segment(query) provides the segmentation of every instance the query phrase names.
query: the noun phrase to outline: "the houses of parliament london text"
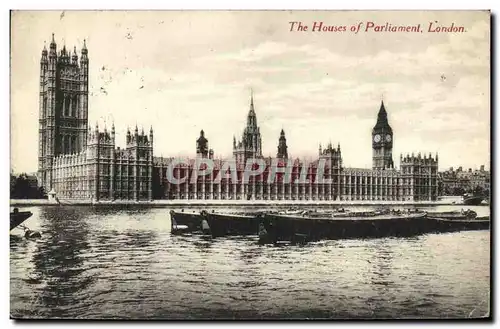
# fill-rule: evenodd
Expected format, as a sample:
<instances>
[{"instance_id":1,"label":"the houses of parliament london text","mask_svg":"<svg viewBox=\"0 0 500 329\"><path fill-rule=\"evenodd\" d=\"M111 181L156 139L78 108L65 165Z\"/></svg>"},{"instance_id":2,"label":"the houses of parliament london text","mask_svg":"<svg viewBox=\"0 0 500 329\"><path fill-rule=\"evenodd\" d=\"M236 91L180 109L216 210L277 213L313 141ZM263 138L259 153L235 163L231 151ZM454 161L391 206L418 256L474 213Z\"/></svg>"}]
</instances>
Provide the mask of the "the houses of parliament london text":
<instances>
[{"instance_id":1,"label":"the houses of parliament london text","mask_svg":"<svg viewBox=\"0 0 500 329\"><path fill-rule=\"evenodd\" d=\"M389 123L384 103L380 105L376 122L372 132L372 169L343 167L341 148L330 143L323 148L319 145L318 158L310 163L289 158L285 132L281 130L277 142L277 153L275 158L262 156L262 141L252 94L246 124L240 140L233 139L233 159L236 163L234 176L227 174L222 160L214 158L214 154L203 131L197 140L196 157L182 160L153 156L153 128L146 134L136 127L132 132L127 129L125 150L115 146L115 127L100 129L97 125L92 129L88 123L88 72L89 66L88 51L84 41L79 61L75 47L72 53L64 47L59 53L53 36L48 50L44 46L40 64L39 157L38 174L41 185L60 199L103 200L127 200L146 201L156 199L275 200L334 200L435 201L438 194L438 156L429 154L400 156L400 168L395 168L392 153L394 134ZM261 173L245 180L245 165L248 159L260 159L266 164ZM214 165L212 171L206 175L196 175L199 168L197 159L210 159ZM182 184L175 184L168 179L169 170L176 177L188 177ZM326 180L316 180L320 162L325 164L323 175ZM297 183L296 180L303 171L307 176L307 181ZM291 181L283 180L285 170L291 175ZM213 179L220 174L221 169L223 174L220 180ZM281 167L276 175L273 167ZM269 175L275 178L270 182Z\"/></svg>"}]
</instances>

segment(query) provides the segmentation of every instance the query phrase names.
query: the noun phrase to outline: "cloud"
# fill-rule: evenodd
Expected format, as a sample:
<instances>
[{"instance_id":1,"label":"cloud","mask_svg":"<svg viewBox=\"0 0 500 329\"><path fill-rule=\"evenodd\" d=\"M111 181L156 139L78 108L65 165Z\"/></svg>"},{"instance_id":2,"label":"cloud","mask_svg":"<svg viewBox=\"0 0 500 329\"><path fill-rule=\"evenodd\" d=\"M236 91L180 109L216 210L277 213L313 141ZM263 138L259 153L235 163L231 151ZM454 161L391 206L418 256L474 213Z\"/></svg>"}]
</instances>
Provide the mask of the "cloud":
<instances>
[{"instance_id":1,"label":"cloud","mask_svg":"<svg viewBox=\"0 0 500 329\"><path fill-rule=\"evenodd\" d=\"M56 28L56 35L77 41L87 38L91 66L89 118L92 126L97 122L115 122L118 143L123 144L126 126L143 125L147 130L151 124L155 130L155 153L169 155L194 153L194 142L203 127L217 155L231 156L232 135L240 135L243 130L248 109L250 87L254 90L257 115L263 137L264 153L275 154L280 128L285 128L291 152L297 155L316 154L318 143L341 142L345 164L360 167L371 163L371 131L383 96L395 134L395 153L414 150L431 151L442 150L441 160L444 166L453 165L467 157L457 155L464 149L470 150L469 163L489 160L489 18L470 14L422 14L424 18L442 15L450 20L470 22L467 33L444 35L380 35L290 34L287 23L282 27L279 22L292 20L359 21L339 13L256 13L244 14L220 12L211 14L192 12L134 15L121 13L86 15L68 12L62 23L55 14L56 25L47 26L50 14L38 20L24 17L23 25L14 29L13 50L18 56L13 57L12 125L27 127L25 132L13 130L12 139L19 145L37 140L38 82L38 56L44 41ZM422 20L421 15L372 13L383 18ZM454 139L463 140L459 149ZM12 162L23 166L18 157ZM482 140L487 147L477 147ZM36 149L31 162L36 163Z\"/></svg>"}]
</instances>

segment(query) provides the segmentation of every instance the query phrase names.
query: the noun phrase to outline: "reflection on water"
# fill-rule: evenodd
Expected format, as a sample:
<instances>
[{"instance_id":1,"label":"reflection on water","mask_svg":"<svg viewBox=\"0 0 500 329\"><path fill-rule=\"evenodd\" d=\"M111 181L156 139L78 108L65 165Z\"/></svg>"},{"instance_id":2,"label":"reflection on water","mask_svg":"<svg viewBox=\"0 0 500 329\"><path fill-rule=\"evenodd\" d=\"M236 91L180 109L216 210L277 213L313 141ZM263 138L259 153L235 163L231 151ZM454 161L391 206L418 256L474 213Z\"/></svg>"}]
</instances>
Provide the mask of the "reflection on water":
<instances>
[{"instance_id":1,"label":"reflection on water","mask_svg":"<svg viewBox=\"0 0 500 329\"><path fill-rule=\"evenodd\" d=\"M213 239L198 235L174 236L170 234L169 209L64 207L29 207L34 215L25 223L32 229L41 231L42 239L26 240L21 229L14 229L10 234L11 312L12 317L41 318L278 318L424 318L483 316L489 311L490 233L483 231L436 234L404 239L391 238L358 240L321 241L302 246L259 246L256 237L233 237ZM476 207L479 216L488 214L488 207ZM459 208L439 206L437 210L451 210Z\"/></svg>"}]
</instances>

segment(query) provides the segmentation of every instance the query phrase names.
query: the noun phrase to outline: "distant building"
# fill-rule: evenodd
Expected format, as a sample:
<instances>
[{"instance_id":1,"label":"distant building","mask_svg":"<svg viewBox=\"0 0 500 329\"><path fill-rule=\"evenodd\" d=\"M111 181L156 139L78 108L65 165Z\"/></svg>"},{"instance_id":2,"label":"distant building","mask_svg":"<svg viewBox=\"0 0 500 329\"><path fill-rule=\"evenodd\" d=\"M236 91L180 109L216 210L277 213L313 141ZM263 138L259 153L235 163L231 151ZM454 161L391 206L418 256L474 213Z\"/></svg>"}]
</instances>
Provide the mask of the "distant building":
<instances>
[{"instance_id":1,"label":"distant building","mask_svg":"<svg viewBox=\"0 0 500 329\"><path fill-rule=\"evenodd\" d=\"M446 195L451 195L456 194L456 191L463 191L461 192L473 191L477 188L485 190L490 190L490 172L485 170L484 165L481 165L479 170L473 170L470 168L464 171L462 166L455 170L452 166L449 170L440 172L439 175L440 182L442 186L441 190L441 194Z\"/></svg>"}]
</instances>

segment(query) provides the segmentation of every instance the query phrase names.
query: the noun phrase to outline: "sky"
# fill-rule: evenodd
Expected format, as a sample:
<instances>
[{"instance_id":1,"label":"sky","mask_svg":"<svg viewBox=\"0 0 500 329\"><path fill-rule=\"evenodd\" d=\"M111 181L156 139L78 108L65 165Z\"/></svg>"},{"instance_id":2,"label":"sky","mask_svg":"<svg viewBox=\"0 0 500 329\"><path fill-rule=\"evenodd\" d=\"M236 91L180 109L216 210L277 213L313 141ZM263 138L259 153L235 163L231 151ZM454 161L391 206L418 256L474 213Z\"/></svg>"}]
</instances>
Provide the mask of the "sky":
<instances>
[{"instance_id":1,"label":"sky","mask_svg":"<svg viewBox=\"0 0 500 329\"><path fill-rule=\"evenodd\" d=\"M196 141L202 128L216 157L231 157L233 136L240 138L245 125L252 89L264 156L275 156L281 129L286 133L289 155L293 157L316 157L319 144L340 143L345 167L371 168L372 163L371 132L383 99L394 134L394 161L398 168L400 153L439 153L439 166L441 170L451 167L477 168L481 165L490 166L490 13L482 11L442 12L418 11L406 12L330 11L64 11L15 11L11 17L11 167L14 172L32 172L37 171L40 56L45 42L49 44L54 32L58 50L65 44L67 48L80 50L85 38L89 54L89 125L116 126L116 145L124 147L127 127L134 128L136 124L146 132L154 128L154 156L194 156ZM422 33L392 32L350 32L349 27L371 21L378 25L421 25ZM322 22L326 26L347 26L347 32L289 31L291 21L301 22L311 29L314 22ZM427 33L429 22L437 26L464 26L465 33Z\"/></svg>"}]
</instances>

